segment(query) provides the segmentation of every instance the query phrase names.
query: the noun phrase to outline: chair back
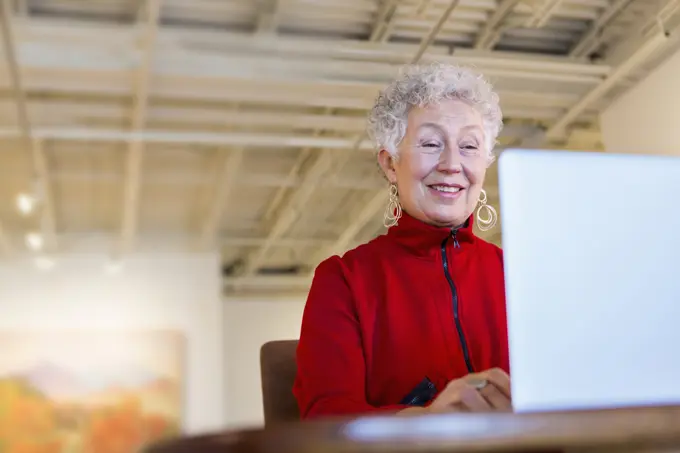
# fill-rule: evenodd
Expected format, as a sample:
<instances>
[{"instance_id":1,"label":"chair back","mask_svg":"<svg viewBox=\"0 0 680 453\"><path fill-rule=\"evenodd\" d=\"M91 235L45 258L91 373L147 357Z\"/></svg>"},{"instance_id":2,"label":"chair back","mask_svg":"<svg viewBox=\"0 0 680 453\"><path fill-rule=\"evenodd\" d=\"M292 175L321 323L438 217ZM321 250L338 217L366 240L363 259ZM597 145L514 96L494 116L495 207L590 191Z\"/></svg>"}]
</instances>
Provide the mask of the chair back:
<instances>
[{"instance_id":1,"label":"chair back","mask_svg":"<svg viewBox=\"0 0 680 453\"><path fill-rule=\"evenodd\" d=\"M260 357L262 392L265 427L276 423L296 421L300 418L297 401L293 394L293 387L297 371L296 358L296 352L298 340L279 340L265 343L260 350Z\"/></svg>"}]
</instances>

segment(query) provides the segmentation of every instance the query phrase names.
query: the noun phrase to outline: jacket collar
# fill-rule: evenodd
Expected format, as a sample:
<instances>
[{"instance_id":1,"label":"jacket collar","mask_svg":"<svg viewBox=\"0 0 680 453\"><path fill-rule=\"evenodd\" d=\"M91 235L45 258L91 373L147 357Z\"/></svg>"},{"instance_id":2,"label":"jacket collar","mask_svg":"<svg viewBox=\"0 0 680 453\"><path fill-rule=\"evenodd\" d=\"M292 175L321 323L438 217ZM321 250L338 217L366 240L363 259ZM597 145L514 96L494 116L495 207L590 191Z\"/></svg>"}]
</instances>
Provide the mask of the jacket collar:
<instances>
[{"instance_id":1,"label":"jacket collar","mask_svg":"<svg viewBox=\"0 0 680 453\"><path fill-rule=\"evenodd\" d=\"M438 227L427 224L411 216L403 210L402 215L397 224L389 229L387 233L387 237L399 243L419 255L429 255L440 250L443 242L446 238L452 234L453 229L446 227ZM467 244L471 244L476 239L473 230L474 216L471 215L463 226L455 229L455 238L462 248Z\"/></svg>"}]
</instances>

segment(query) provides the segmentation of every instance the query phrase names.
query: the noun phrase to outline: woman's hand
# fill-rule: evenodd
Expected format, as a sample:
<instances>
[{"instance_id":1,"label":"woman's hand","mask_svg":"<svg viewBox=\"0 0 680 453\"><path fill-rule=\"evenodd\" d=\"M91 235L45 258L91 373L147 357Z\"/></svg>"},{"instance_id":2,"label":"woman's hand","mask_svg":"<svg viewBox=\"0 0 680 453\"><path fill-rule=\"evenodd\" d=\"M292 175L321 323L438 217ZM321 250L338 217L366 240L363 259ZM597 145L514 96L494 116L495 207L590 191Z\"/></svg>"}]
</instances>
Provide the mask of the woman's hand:
<instances>
[{"instance_id":1,"label":"woman's hand","mask_svg":"<svg viewBox=\"0 0 680 453\"><path fill-rule=\"evenodd\" d=\"M483 412L500 411L507 412L512 410L511 400L510 379L507 373L497 367L483 372L471 374L459 379L451 381L428 408L430 412L458 411L471 412Z\"/></svg>"},{"instance_id":2,"label":"woman's hand","mask_svg":"<svg viewBox=\"0 0 680 453\"><path fill-rule=\"evenodd\" d=\"M449 382L446 387L427 408L411 408L401 411L402 415L415 414L449 412L491 412L495 411L502 412L508 412L512 410L510 390L510 378L502 369L495 368L483 372L471 374Z\"/></svg>"}]
</instances>

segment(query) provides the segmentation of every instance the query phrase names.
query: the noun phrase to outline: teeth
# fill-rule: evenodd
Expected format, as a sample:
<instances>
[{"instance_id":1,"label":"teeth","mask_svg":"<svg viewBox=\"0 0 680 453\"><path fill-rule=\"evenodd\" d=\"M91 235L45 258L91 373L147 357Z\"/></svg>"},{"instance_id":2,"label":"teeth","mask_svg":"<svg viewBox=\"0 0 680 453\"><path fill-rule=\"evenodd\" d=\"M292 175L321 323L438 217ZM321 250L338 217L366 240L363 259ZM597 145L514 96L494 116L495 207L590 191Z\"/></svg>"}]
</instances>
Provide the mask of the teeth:
<instances>
[{"instance_id":1,"label":"teeth","mask_svg":"<svg viewBox=\"0 0 680 453\"><path fill-rule=\"evenodd\" d=\"M459 191L461 189L457 187L441 186L432 186L435 190L443 192L447 192L454 193Z\"/></svg>"}]
</instances>

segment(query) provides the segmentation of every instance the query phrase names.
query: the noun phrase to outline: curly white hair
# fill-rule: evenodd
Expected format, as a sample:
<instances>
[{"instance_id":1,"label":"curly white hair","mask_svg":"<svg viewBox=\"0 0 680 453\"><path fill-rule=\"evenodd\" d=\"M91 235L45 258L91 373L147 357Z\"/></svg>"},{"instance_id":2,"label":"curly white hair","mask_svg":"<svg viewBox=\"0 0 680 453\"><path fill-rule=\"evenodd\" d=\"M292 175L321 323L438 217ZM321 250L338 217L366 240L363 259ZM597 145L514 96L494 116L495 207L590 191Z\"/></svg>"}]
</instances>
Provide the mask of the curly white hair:
<instances>
[{"instance_id":1,"label":"curly white hair","mask_svg":"<svg viewBox=\"0 0 680 453\"><path fill-rule=\"evenodd\" d=\"M424 65L410 65L402 68L398 77L379 94L368 118L368 133L379 149L386 149L393 157L398 158L397 146L405 136L408 113L412 107L431 105L446 99L459 99L468 103L481 114L485 131L488 160L493 161L496 141L503 125L503 119L498 97L489 81L480 74L467 67L438 63Z\"/></svg>"}]
</instances>

